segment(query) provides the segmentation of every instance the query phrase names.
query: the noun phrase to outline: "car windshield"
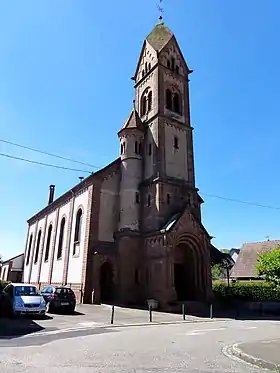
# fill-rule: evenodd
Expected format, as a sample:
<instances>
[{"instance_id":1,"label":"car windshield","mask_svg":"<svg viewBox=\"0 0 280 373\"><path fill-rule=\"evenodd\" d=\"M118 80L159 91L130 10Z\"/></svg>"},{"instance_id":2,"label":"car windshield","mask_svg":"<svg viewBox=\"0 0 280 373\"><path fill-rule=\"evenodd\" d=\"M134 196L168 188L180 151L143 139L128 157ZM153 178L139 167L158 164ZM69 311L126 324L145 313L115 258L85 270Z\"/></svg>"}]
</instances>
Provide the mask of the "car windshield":
<instances>
[{"instance_id":1,"label":"car windshield","mask_svg":"<svg viewBox=\"0 0 280 373\"><path fill-rule=\"evenodd\" d=\"M33 296L40 295L38 289L34 286L16 286L15 289L15 295L18 296Z\"/></svg>"}]
</instances>

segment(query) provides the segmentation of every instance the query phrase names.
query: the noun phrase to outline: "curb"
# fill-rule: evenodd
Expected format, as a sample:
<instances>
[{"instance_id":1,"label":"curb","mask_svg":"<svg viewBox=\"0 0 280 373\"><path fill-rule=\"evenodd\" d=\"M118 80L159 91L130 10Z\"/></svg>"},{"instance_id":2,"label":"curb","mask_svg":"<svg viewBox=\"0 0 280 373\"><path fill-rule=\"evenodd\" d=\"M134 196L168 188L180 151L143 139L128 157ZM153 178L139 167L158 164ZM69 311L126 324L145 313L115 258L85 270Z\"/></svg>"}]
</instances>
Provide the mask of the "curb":
<instances>
[{"instance_id":1,"label":"curb","mask_svg":"<svg viewBox=\"0 0 280 373\"><path fill-rule=\"evenodd\" d=\"M258 367L261 368L270 370L275 371L275 369L279 369L280 371L280 365L252 356L243 352L240 346L242 346L242 343L238 343L240 344L235 344L231 347L231 351L232 355L248 363Z\"/></svg>"}]
</instances>

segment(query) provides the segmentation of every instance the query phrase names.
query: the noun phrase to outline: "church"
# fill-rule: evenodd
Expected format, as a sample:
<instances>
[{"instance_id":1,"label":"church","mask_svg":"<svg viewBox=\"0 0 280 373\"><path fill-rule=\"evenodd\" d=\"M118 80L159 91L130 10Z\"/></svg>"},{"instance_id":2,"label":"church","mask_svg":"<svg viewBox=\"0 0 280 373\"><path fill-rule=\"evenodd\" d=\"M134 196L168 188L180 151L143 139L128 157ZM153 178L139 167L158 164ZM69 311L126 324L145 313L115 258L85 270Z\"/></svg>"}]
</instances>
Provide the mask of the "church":
<instances>
[{"instance_id":1,"label":"church","mask_svg":"<svg viewBox=\"0 0 280 373\"><path fill-rule=\"evenodd\" d=\"M193 129L191 125L189 95L189 77L192 72L188 67L174 35L161 19L145 39L133 79L135 94L132 111L118 133L120 153L116 160L89 176L60 197L54 199L55 185L50 186L48 205L28 220L28 230L25 252L23 281L41 286L48 284L67 284L76 292L78 301L85 303L113 302L126 305L143 304L149 299L157 299L161 308L166 310L181 302L205 302L212 296L211 279L211 237L202 224L201 211L202 200L195 185L193 138Z\"/></svg>"}]
</instances>

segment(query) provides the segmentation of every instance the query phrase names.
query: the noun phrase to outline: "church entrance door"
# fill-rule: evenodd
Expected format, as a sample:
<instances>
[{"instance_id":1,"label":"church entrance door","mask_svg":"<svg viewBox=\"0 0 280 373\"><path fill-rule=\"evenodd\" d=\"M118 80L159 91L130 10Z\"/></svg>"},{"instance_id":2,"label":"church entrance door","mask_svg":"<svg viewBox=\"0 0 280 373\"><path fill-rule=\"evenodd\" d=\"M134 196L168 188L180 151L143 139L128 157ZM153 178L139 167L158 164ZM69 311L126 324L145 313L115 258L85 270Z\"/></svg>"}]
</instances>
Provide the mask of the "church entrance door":
<instances>
[{"instance_id":1,"label":"church entrance door","mask_svg":"<svg viewBox=\"0 0 280 373\"><path fill-rule=\"evenodd\" d=\"M100 276L99 280L100 284L100 294L101 302L108 303L112 302L113 300L113 284L114 286L113 279L113 267L111 263L107 262L105 262L100 268Z\"/></svg>"},{"instance_id":2,"label":"church entrance door","mask_svg":"<svg viewBox=\"0 0 280 373\"><path fill-rule=\"evenodd\" d=\"M175 248L174 276L174 283L178 301L192 301L196 300L199 295L199 290L197 287L196 277L197 263L197 258L193 249L186 244L181 244Z\"/></svg>"}]
</instances>

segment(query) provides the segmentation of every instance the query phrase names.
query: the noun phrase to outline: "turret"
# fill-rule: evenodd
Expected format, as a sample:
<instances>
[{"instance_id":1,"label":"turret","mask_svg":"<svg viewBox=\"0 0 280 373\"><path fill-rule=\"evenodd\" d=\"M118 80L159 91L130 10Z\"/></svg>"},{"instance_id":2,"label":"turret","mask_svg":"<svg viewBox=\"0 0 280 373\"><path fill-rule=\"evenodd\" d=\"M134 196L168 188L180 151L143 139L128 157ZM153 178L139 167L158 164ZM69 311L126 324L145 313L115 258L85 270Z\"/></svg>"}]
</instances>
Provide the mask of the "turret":
<instances>
[{"instance_id":1,"label":"turret","mask_svg":"<svg viewBox=\"0 0 280 373\"><path fill-rule=\"evenodd\" d=\"M127 229L130 230L135 231L139 230L140 208L140 200L139 185L142 180L142 153L144 133L143 129L143 125L136 111L133 109L127 121L119 132L118 135L120 142L121 171L120 194L120 208L119 231Z\"/></svg>"}]
</instances>

